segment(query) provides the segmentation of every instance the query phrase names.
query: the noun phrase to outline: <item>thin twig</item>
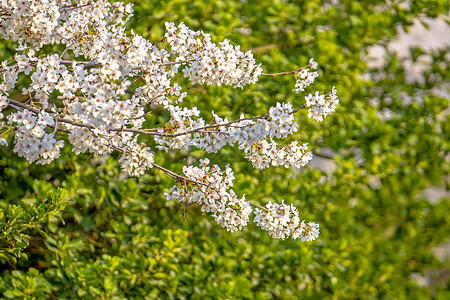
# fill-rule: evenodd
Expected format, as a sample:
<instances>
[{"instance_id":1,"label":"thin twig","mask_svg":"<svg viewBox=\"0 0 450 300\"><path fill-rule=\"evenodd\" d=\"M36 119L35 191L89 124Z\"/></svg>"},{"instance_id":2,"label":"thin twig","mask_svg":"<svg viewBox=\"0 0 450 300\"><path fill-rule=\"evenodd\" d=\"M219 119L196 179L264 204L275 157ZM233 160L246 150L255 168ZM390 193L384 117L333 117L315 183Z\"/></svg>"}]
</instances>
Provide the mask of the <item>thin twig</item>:
<instances>
[{"instance_id":1,"label":"thin twig","mask_svg":"<svg viewBox=\"0 0 450 300\"><path fill-rule=\"evenodd\" d=\"M307 63L309 64L304 67L301 67L296 70L292 71L285 72L273 73L263 73L260 75L265 76L270 76L272 77L280 75L294 74L306 68L311 66L311 63Z\"/></svg>"},{"instance_id":2,"label":"thin twig","mask_svg":"<svg viewBox=\"0 0 450 300\"><path fill-rule=\"evenodd\" d=\"M272 73L273 74L265 73L261 73L262 76L272 76L272 77L280 75L294 74L300 70L301 68L300 69L293 71L286 72Z\"/></svg>"},{"instance_id":3,"label":"thin twig","mask_svg":"<svg viewBox=\"0 0 450 300\"><path fill-rule=\"evenodd\" d=\"M186 216L185 216L187 204L188 204L188 197L186 197L185 202L185 203L183 211L183 219L185 223L186 221ZM186 194L187 192L187 186L186 181L184 181L185 188Z\"/></svg>"},{"instance_id":4,"label":"thin twig","mask_svg":"<svg viewBox=\"0 0 450 300\"><path fill-rule=\"evenodd\" d=\"M55 133L58 129L58 120L55 120L55 122L53 134L55 134Z\"/></svg>"}]
</instances>

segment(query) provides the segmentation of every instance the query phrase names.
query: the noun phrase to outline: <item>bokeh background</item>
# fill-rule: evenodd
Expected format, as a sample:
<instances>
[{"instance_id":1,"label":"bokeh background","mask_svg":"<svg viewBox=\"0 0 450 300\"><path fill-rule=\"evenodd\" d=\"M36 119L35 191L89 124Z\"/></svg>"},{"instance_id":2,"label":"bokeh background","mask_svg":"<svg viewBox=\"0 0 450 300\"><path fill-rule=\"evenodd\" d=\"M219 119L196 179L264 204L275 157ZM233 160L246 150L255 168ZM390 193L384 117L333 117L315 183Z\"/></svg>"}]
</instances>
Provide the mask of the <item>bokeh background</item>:
<instances>
[{"instance_id":1,"label":"bokeh background","mask_svg":"<svg viewBox=\"0 0 450 300\"><path fill-rule=\"evenodd\" d=\"M313 57L318 63L320 76L306 92L327 91L336 86L341 103L335 114L318 123L303 112L296 114L301 130L292 138L309 144L315 157L309 166L300 170L277 168L256 171L236 148L229 147L217 154L207 155L199 150L157 155L156 162L175 171L206 156L221 167L229 163L236 173L235 191L260 204L283 199L299 208L302 218L320 223L321 235L317 241L304 243L296 240L274 240L254 225L235 233L226 232L196 206L188 206L186 213L187 221L183 223L183 205L166 202L164 194L175 182L156 170L138 178L128 178L122 174L114 156L96 158L90 154L74 155L68 147L60 159L47 166L31 165L13 153L12 146L0 148L0 295L5 298L170 299L449 299L450 165L449 75L450 51L449 3L445 0L413 1L370 1L334 0L330 1L232 0L135 0L135 14L127 27L155 42L163 38L165 21L184 22L193 29L211 33L216 43L226 38L245 49L251 49L266 73L295 70ZM293 93L295 78L285 77L261 77L258 83L240 90L224 87L192 86L184 83L186 105L196 105L206 116L212 110L223 116L236 119L242 113L250 115L265 114L268 108L282 101L302 106L305 96ZM15 47L14 42L2 40L0 44L0 60L10 59ZM167 120L166 112L156 111L148 126Z\"/></svg>"}]
</instances>

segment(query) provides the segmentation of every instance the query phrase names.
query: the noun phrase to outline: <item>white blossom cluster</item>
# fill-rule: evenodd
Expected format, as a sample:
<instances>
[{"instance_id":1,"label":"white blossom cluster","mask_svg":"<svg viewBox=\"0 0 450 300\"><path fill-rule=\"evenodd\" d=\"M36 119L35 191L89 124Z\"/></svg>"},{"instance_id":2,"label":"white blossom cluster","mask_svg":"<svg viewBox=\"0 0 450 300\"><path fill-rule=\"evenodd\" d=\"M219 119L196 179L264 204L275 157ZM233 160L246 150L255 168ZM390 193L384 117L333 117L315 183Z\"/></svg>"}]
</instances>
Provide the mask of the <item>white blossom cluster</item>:
<instances>
[{"instance_id":1,"label":"white blossom cluster","mask_svg":"<svg viewBox=\"0 0 450 300\"><path fill-rule=\"evenodd\" d=\"M244 53L240 51L240 47L230 45L228 39L221 42L219 47L212 43L210 35L200 31L192 31L181 22L177 28L172 22L166 22L166 31L165 38L170 43L171 49L179 54L179 59L190 60L194 61L183 69L184 76L190 79L194 85L196 83L212 85L234 85L234 87L242 87L247 84L254 83L258 80L258 77L262 72L261 64L257 65L250 50Z\"/></svg>"},{"instance_id":2,"label":"white blossom cluster","mask_svg":"<svg viewBox=\"0 0 450 300\"><path fill-rule=\"evenodd\" d=\"M167 199L177 201L191 203L198 203L202 205L201 211L211 213L217 223L231 232L242 229L242 227L247 225L252 208L245 199L245 196L239 199L231 187L233 185L234 173L228 165L224 171L221 171L220 167L216 165L209 166L209 159L204 159L200 161L201 168L186 165L183 169L183 173L189 181L200 183L190 188L186 187L189 182L184 181L185 185L184 187L173 186L170 191L165 193Z\"/></svg>"},{"instance_id":3,"label":"white blossom cluster","mask_svg":"<svg viewBox=\"0 0 450 300\"><path fill-rule=\"evenodd\" d=\"M2 94L6 93L14 88L16 83L18 79L18 73L19 73L17 68L12 68L7 65L8 61L4 61L3 63L2 61L2 70L1 68L2 73L0 85L0 92L2 92Z\"/></svg>"},{"instance_id":4,"label":"white blossom cluster","mask_svg":"<svg viewBox=\"0 0 450 300\"><path fill-rule=\"evenodd\" d=\"M303 221L300 222L299 213L296 207L292 205L286 205L283 200L281 204L269 202L266 206L266 210L262 210L258 208L255 209L255 215L254 222L264 230L266 230L273 238L284 239L290 237L294 239L301 238L301 242L315 240L319 234L319 225L313 222L306 223Z\"/></svg>"},{"instance_id":5,"label":"white blossom cluster","mask_svg":"<svg viewBox=\"0 0 450 300\"><path fill-rule=\"evenodd\" d=\"M221 118L213 112L214 124L208 126L204 120L200 117L200 111L195 107L188 109L170 105L167 107L171 114L172 118L168 123L171 134L178 135L174 136L155 135L155 141L159 144L158 148L163 149L167 151L175 149L188 149L189 146L194 146L209 152L216 152L226 145L233 145L237 143L240 149L243 149L248 159L253 162L254 166L261 169L269 166L263 161L259 162L257 150L270 151L266 146L270 144L264 139L270 139L273 147L267 146L271 149L270 158L274 159L273 166L281 165L288 166L293 165L297 167L304 166L312 157L311 153L304 154L304 146L298 148L297 143L281 148L277 148L273 138L286 138L287 136L296 132L298 128L298 123L294 121L294 109L290 103L277 103L276 106L270 108L268 115L255 120L242 116L239 120L232 122ZM163 134L168 128L157 131ZM198 117L194 121L193 116ZM261 154L269 154L265 152Z\"/></svg>"},{"instance_id":6,"label":"white blossom cluster","mask_svg":"<svg viewBox=\"0 0 450 300\"><path fill-rule=\"evenodd\" d=\"M66 118L75 122L95 127L95 129L89 129L86 127L68 124L66 127L70 128L69 139L76 153L84 152L88 150L99 155L109 152L115 148L128 147L134 149L133 136L130 131L121 131L120 129L125 127L130 124L138 128L142 127L143 118L133 118L132 109L138 110L142 116L144 114L143 109L135 106L139 102L135 99L129 100L117 100L111 99L108 101L100 94L95 97L83 102L76 101L66 102Z\"/></svg>"},{"instance_id":7,"label":"white blossom cluster","mask_svg":"<svg viewBox=\"0 0 450 300\"><path fill-rule=\"evenodd\" d=\"M227 166L224 172L216 165L209 166L209 159L204 159L200 161L200 168L191 166L185 166L183 170L185 178L181 184L172 187L169 191L165 193L167 199L182 202L186 204L191 203L197 203L202 205L202 212L211 213L217 223L231 232L242 229L242 227L247 225L249 221L249 216L253 211L245 197L239 198L231 188L233 184L234 175L232 170ZM319 234L319 225L312 222L305 224L305 221L300 221L298 210L292 205L286 205L283 200L281 204L268 203L265 208L261 207L255 209L255 216L253 221L260 227L265 230L274 238L281 239L285 239L289 237L296 239L301 238L301 242L315 240Z\"/></svg>"},{"instance_id":8,"label":"white blossom cluster","mask_svg":"<svg viewBox=\"0 0 450 300\"><path fill-rule=\"evenodd\" d=\"M5 96L0 95L0 119L3 119L4 117L3 112L2 112L4 108L6 108L8 105L7 97Z\"/></svg>"},{"instance_id":9,"label":"white blossom cluster","mask_svg":"<svg viewBox=\"0 0 450 300\"><path fill-rule=\"evenodd\" d=\"M298 168L304 167L312 158L313 156L311 152L305 152L308 148L306 143L300 146L299 146L297 140L284 147L277 147L277 143L273 140L269 143L265 140L264 140L258 144L254 144L248 152L247 152L245 157L250 160L255 168L261 169L268 168L271 163L274 166L283 166L287 168L291 166Z\"/></svg>"},{"instance_id":10,"label":"white blossom cluster","mask_svg":"<svg viewBox=\"0 0 450 300\"><path fill-rule=\"evenodd\" d=\"M201 168L185 166L183 177L156 164L153 149L168 151L187 150L192 146L210 152L217 152L226 145L237 146L252 163L254 167L262 169L270 166L303 167L312 157L305 144L294 142L286 146L279 146L275 139L283 139L299 130L293 115L302 108L309 107L309 116L320 121L333 112L338 102L335 89L326 97L317 93L306 97L306 104L295 110L291 103L276 103L265 116L246 117L242 114L238 120L230 121L212 112L209 122L203 119L195 106L189 108L180 106L187 94L178 83L183 76L193 84L228 85L238 88L255 83L261 75L277 75L262 73L261 65L256 63L251 51L241 51L239 46L232 46L228 40L215 44L208 33L190 30L185 24L167 23L163 41L153 43L133 32L127 35L124 24L132 15L132 5L103 0L0 0L0 37L18 43L14 60L1 62L0 72L0 119L6 118L8 122L0 122L0 146L8 146L5 136L11 131L15 137L13 151L29 161L46 164L58 157L65 140L71 144L76 155L87 151L100 155L118 151L122 153L119 162L123 171L131 176L142 176L148 169L156 167L186 185L173 187L167 197L174 200L201 203L203 211L212 213L218 223L232 231L238 230L247 224L252 209L245 197L239 198L231 188L234 175L228 166L223 172L217 165L209 166L209 160L203 160ZM317 63L312 58L307 66L296 71L276 74L294 74L298 79L294 91L299 92L314 82L319 73L308 70L317 68ZM161 108L170 112L170 121L152 128L144 128L148 116L156 116ZM31 83L20 91L14 90L19 80ZM149 145L139 141L142 135L154 136ZM58 45L59 53L48 53L46 45ZM301 228L316 228L309 223ZM289 235L283 234L273 235L282 238Z\"/></svg>"},{"instance_id":11,"label":"white blossom cluster","mask_svg":"<svg viewBox=\"0 0 450 300\"><path fill-rule=\"evenodd\" d=\"M316 78L320 75L317 71L311 72L310 73L307 67L299 69L298 73L295 75L297 79L295 86L294 92L299 93L305 91L305 88L314 83ZM317 63L313 60L315 59L311 58L308 65L309 66L313 69L317 69Z\"/></svg>"},{"instance_id":12,"label":"white blossom cluster","mask_svg":"<svg viewBox=\"0 0 450 300\"><path fill-rule=\"evenodd\" d=\"M316 92L315 95L310 94L307 96L305 96L306 104L310 108L308 112L308 117L316 119L318 121L323 121L323 118L331 114L335 111L336 106L340 104L336 94L337 90L333 87L332 91L328 94L328 98L323 94Z\"/></svg>"},{"instance_id":13,"label":"white blossom cluster","mask_svg":"<svg viewBox=\"0 0 450 300\"><path fill-rule=\"evenodd\" d=\"M84 30L88 30L87 25L92 24L100 23L104 21L114 21L119 24L124 24L126 15L125 14L131 15L131 11L132 5L125 6L121 3L114 4L115 10L111 10L111 4L103 0L81 0L77 1L67 0L1 0L0 7L2 14L0 29L0 35L6 39L10 38L23 44L27 44L36 49L41 47L46 44L51 44L56 43L64 39L70 27L75 35L71 38L78 39L84 35ZM87 20L80 15L91 15L91 20ZM65 21L69 22L68 26L64 26L64 22L60 21ZM77 7L84 7L87 9L77 9ZM80 22L74 27L76 21Z\"/></svg>"},{"instance_id":14,"label":"white blossom cluster","mask_svg":"<svg viewBox=\"0 0 450 300\"><path fill-rule=\"evenodd\" d=\"M153 154L151 151L150 147L144 147L136 142L135 138L134 141L129 143L128 144L125 152L119 160L119 164L121 162L122 170L132 176L140 176L144 174L146 170L153 167Z\"/></svg>"},{"instance_id":15,"label":"white blossom cluster","mask_svg":"<svg viewBox=\"0 0 450 300\"><path fill-rule=\"evenodd\" d=\"M57 141L54 136L54 133L49 133L45 132L45 128L54 124L54 119L49 114L44 111L40 111L36 116L28 110L24 110L14 114L8 115L8 124L17 123L17 128L14 142L15 144L14 151L31 162L38 160L37 162L43 164L49 163L60 156L60 148L62 148L65 143L61 140Z\"/></svg>"}]
</instances>

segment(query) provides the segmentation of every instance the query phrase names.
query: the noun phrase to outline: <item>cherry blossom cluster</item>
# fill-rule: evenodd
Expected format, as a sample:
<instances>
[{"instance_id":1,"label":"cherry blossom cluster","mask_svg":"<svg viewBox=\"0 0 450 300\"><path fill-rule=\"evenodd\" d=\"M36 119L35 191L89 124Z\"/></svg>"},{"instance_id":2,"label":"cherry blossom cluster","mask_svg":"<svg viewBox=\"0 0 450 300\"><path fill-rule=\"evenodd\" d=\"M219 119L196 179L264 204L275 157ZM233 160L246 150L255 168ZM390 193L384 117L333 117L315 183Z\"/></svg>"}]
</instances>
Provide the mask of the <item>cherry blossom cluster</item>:
<instances>
[{"instance_id":1,"label":"cherry blossom cluster","mask_svg":"<svg viewBox=\"0 0 450 300\"><path fill-rule=\"evenodd\" d=\"M281 204L269 202L266 206L264 210L257 208L255 210L255 215L254 222L256 222L258 226L267 231L273 238L282 239L290 237L294 239L301 238L301 242L315 240L319 234L319 225L313 222L305 223L305 221L300 222L299 213L296 207L292 205L286 205L283 200Z\"/></svg>"},{"instance_id":2,"label":"cherry blossom cluster","mask_svg":"<svg viewBox=\"0 0 450 300\"><path fill-rule=\"evenodd\" d=\"M185 177L181 186L174 186L165 194L167 199L177 201L188 203L197 203L202 205L201 211L211 213L217 223L231 232L242 229L242 227L247 225L252 209L249 204L245 199L245 196L238 198L234 191L230 187L233 185L234 173L228 165L223 172L218 165L209 166L209 159L202 159L200 163L201 168L190 166L183 167L183 173Z\"/></svg>"},{"instance_id":3,"label":"cherry blossom cluster","mask_svg":"<svg viewBox=\"0 0 450 300\"><path fill-rule=\"evenodd\" d=\"M184 23L179 24L178 28L171 22L166 22L166 31L165 38L170 44L172 50L179 54L179 59L192 60L191 64L183 69L184 76L188 78L194 84L198 83L212 85L233 85L241 88L245 85L256 82L262 71L261 64L257 65L253 57L252 51L242 52L239 46L232 47L227 39L221 42L219 47L212 43L210 35L203 32L190 30Z\"/></svg>"},{"instance_id":4,"label":"cherry blossom cluster","mask_svg":"<svg viewBox=\"0 0 450 300\"><path fill-rule=\"evenodd\" d=\"M339 101L336 94L337 90L333 87L332 91L326 96L317 92L314 95L310 94L307 96L305 96L306 104L310 108L308 112L308 117L316 119L318 121L322 121L326 116L330 115L334 112L337 105L339 105Z\"/></svg>"},{"instance_id":5,"label":"cherry blossom cluster","mask_svg":"<svg viewBox=\"0 0 450 300\"><path fill-rule=\"evenodd\" d=\"M297 79L295 86L294 92L299 93L305 91L305 88L309 86L315 82L315 77L316 79L319 75L320 74L316 71L312 72L309 72L309 70L306 66L305 68L301 68L296 72L295 76ZM311 58L308 65L309 66L313 69L317 69L317 63L313 60L315 59Z\"/></svg>"},{"instance_id":6,"label":"cherry blossom cluster","mask_svg":"<svg viewBox=\"0 0 450 300\"><path fill-rule=\"evenodd\" d=\"M112 5L107 1L81 0L76 1L70 0L2 0L0 3L1 21L0 28L0 35L5 39L11 38L15 41L19 41L22 44L26 44L36 49L41 48L43 45L56 43L66 38L67 30L73 29L71 38L75 39L79 39L84 36L84 31L89 30L89 25L104 21L113 21L119 24L124 24L128 17L131 16L132 8L132 4L124 5L121 3L116 3ZM87 24L86 19L80 16L83 14L93 16ZM65 21L69 22L68 26L64 26L61 21ZM81 22L74 26L76 21ZM83 7L87 9L76 9ZM116 9L111 10L112 6Z\"/></svg>"},{"instance_id":7,"label":"cherry blossom cluster","mask_svg":"<svg viewBox=\"0 0 450 300\"><path fill-rule=\"evenodd\" d=\"M12 90L15 86L16 81L17 83L18 77L18 72L17 68L12 68L7 65L8 61L4 61L3 63L2 61L2 67L1 72L2 70L1 77L0 88L0 92L5 93L10 90Z\"/></svg>"},{"instance_id":8,"label":"cherry blossom cluster","mask_svg":"<svg viewBox=\"0 0 450 300\"><path fill-rule=\"evenodd\" d=\"M4 108L6 108L8 105L7 97L2 95L0 97L0 119L3 119L4 117L3 112L2 112Z\"/></svg>"},{"instance_id":9,"label":"cherry blossom cluster","mask_svg":"<svg viewBox=\"0 0 450 300\"><path fill-rule=\"evenodd\" d=\"M76 154L88 151L97 155L109 154L115 151L122 153L119 162L123 171L131 176L141 176L151 168L160 170L177 180L179 184L171 188L166 198L187 203L200 203L203 211L211 213L219 224L231 231L239 230L248 223L252 205L258 207L257 223L276 238L299 237L306 241L317 237L318 229L313 223L299 223L292 217L298 214L293 207L283 216L272 217L271 208L287 211L286 205L263 208L237 196L231 188L234 175L228 165L223 172L217 165L210 166L208 160L203 160L200 167L185 166L181 176L157 164L157 151L187 151L194 147L209 153L218 151L226 146L238 147L255 168L263 169L270 166L303 167L312 159L306 143L293 142L282 147L279 141L297 132L299 126L294 115L303 108L309 108L308 116L320 121L334 111L339 102L335 88L326 96L317 92L306 97L306 103L296 108L290 103L277 103L264 115L252 117L241 115L237 120L228 120L213 112L205 119L196 107L182 107L183 99L189 96L178 83L187 78L191 84L228 85L239 88L256 83L261 76L294 75L297 79L294 91L298 93L314 82L318 75L316 62L311 58L308 65L291 72L264 74L250 51L242 51L227 40L214 44L209 34L189 29L185 24L165 23L166 31L161 42L152 42L133 32L127 33L124 24L132 15L132 5L118 2L112 4L107 0L0 0L0 38L18 43L13 60L1 62L0 71L0 119L5 121L0 123L0 146L9 146L6 139L13 135L13 151L30 162L47 164L60 156L60 148L69 143ZM171 118L166 122L160 122L156 119L162 109L168 111ZM146 128L146 121L151 119L158 124L153 128ZM15 86L20 82L30 82L19 92ZM47 45L59 49L49 54ZM144 135L151 137L147 144L142 142Z\"/></svg>"},{"instance_id":10,"label":"cherry blossom cluster","mask_svg":"<svg viewBox=\"0 0 450 300\"><path fill-rule=\"evenodd\" d=\"M31 162L38 160L38 163L44 164L48 164L60 155L60 148L62 148L64 144L63 140L56 141L54 134L45 132L45 127L54 125L54 119L47 113L44 110L35 115L26 109L15 114L8 115L8 124L17 123L17 129L15 133L15 144L14 151Z\"/></svg>"},{"instance_id":11,"label":"cherry blossom cluster","mask_svg":"<svg viewBox=\"0 0 450 300\"><path fill-rule=\"evenodd\" d=\"M254 144L246 154L245 157L250 160L255 168L261 169L268 168L271 163L274 166L283 166L287 168L291 166L298 168L304 167L312 158L313 156L311 152L305 152L308 148L306 143L305 143L299 147L297 140L284 147L277 147L277 143L273 139L270 143L264 140L258 144Z\"/></svg>"},{"instance_id":12,"label":"cherry blossom cluster","mask_svg":"<svg viewBox=\"0 0 450 300\"><path fill-rule=\"evenodd\" d=\"M167 107L172 117L167 127L158 130L162 135L155 135L155 141L159 144L158 148L163 149L167 151L177 149L188 149L189 146L194 146L209 152L216 152L226 145L233 145L237 143L240 149L243 149L249 159L251 157L250 153L254 153L254 149L266 139L281 138L286 138L287 136L296 132L298 128L298 123L294 121L293 115L295 111L290 103L277 103L276 106L270 108L268 115L257 118L245 118L243 115L239 120L233 121L229 121L221 118L213 112L214 124L206 125L206 121L200 117L200 111L195 107L188 109L170 105ZM274 156L279 157L279 163L273 165L281 165L281 158L287 154L286 149L279 149L283 152ZM298 152L298 150L294 145L290 148L289 152ZM292 163L286 165L296 165L292 159ZM163 135L169 130L170 135ZM199 117L194 119L191 117Z\"/></svg>"},{"instance_id":13,"label":"cherry blossom cluster","mask_svg":"<svg viewBox=\"0 0 450 300\"><path fill-rule=\"evenodd\" d=\"M122 170L132 176L140 176L144 174L146 170L153 167L153 154L151 151L150 147L146 147L137 143L136 138L133 141L128 143L122 156L119 160L119 164L121 162Z\"/></svg>"},{"instance_id":14,"label":"cherry blossom cluster","mask_svg":"<svg viewBox=\"0 0 450 300\"><path fill-rule=\"evenodd\" d=\"M245 195L240 199L231 188L233 184L234 175L232 170L227 166L225 171L221 171L220 167L216 165L209 166L210 161L207 158L200 160L200 167L186 166L182 169L185 177L179 177L179 184L172 187L169 191L165 193L167 199L185 203L196 203L202 206L201 210L207 213L211 213L217 223L229 231L233 232L241 229L248 224L250 215L253 211L251 205L256 206L254 221L258 226L267 231L274 238L281 239L285 239L289 237L296 239L301 238L301 242L315 240L319 234L319 225L312 222L305 224L305 221L300 221L298 210L292 205L286 205L283 200L281 204L279 204L269 202L265 208L245 200Z\"/></svg>"}]
</instances>

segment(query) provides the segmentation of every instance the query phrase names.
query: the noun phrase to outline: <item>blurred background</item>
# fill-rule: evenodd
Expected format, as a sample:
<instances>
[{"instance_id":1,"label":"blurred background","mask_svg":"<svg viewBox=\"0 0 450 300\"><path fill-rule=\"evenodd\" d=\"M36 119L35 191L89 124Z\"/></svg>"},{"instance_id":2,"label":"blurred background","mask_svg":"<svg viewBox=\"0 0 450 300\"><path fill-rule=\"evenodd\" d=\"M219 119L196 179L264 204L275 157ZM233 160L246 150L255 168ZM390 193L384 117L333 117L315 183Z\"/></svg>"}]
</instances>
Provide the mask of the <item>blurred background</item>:
<instances>
[{"instance_id":1,"label":"blurred background","mask_svg":"<svg viewBox=\"0 0 450 300\"><path fill-rule=\"evenodd\" d=\"M222 167L229 163L237 175L234 188L237 194L262 205L270 201L291 203L299 208L302 219L320 223L321 234L316 241L303 243L296 240L274 240L252 224L240 232L228 233L195 206L188 206L186 213L187 221L183 222L183 205L166 202L164 194L175 182L156 170L137 179L122 175L115 156L95 158L90 154L75 155L67 148L60 159L47 166L31 165L11 152L13 147L0 147L0 203L2 210L0 262L0 293L5 297L133 299L322 299L449 299L450 165L449 73L450 51L449 1L369 1L335 0L329 1L135 0L135 15L127 26L151 41L157 42L164 36L164 22L183 22L192 29L209 32L216 43L226 39L246 50L251 50L266 73L296 70L312 57L318 62L320 76L304 95L292 93L296 81L293 76L263 77L254 85L240 90L224 87L192 86L180 79L187 96L184 105L196 105L207 117L212 110L221 116L236 119L240 114L261 115L278 102L289 102L298 107L304 104L304 96L315 91L329 92L335 85L341 103L335 113L319 124L302 111L295 116L301 127L293 139L308 143L315 157L305 169L297 170L272 167L261 171L254 169L237 148L229 147L217 154L207 155L202 150L156 155L155 162L180 173L184 164L194 164L205 155ZM14 42L1 40L0 60L10 59L15 47ZM167 120L167 113L157 111L148 126Z\"/></svg>"}]
</instances>

